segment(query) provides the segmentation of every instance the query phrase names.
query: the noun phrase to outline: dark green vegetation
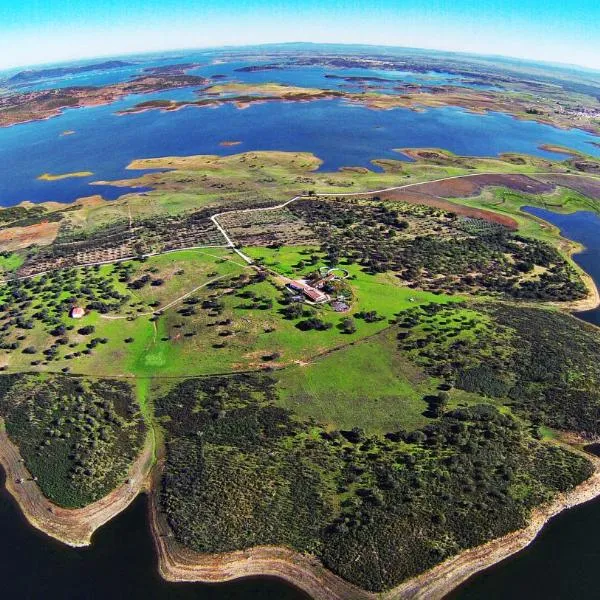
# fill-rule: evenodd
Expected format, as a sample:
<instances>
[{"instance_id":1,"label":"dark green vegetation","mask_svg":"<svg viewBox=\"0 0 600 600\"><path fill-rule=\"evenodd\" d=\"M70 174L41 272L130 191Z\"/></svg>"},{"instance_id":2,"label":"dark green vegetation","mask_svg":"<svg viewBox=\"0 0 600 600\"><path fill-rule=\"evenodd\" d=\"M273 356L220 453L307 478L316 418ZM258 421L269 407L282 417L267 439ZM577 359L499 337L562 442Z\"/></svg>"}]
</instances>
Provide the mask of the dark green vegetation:
<instances>
[{"instance_id":1,"label":"dark green vegetation","mask_svg":"<svg viewBox=\"0 0 600 600\"><path fill-rule=\"evenodd\" d=\"M81 506L107 493L122 481L142 442L143 428L138 405L166 448L160 500L177 542L201 552L220 552L269 543L313 554L344 578L370 590L384 590L453 555L526 525L532 509L590 476L592 464L557 441L561 430L597 436L600 411L597 331L560 313L533 307L533 301L567 302L585 297L587 291L566 252L573 248L556 230L520 210L523 205L553 205L566 211L595 206L596 179L577 180L583 192L565 191L573 165L514 155L494 159L461 157L425 149L410 162L385 161L380 172L362 170L320 171L317 157L298 153L248 153L223 157L201 156L136 161L131 168L151 170L135 182L154 191L128 195L111 203L90 199L69 207L23 208L6 214L1 264L8 280L0 292L0 368L9 374L0 406L9 432L47 496L66 506ZM427 182L427 187L387 194L348 195L348 190L381 189L408 183ZM323 303L309 304L298 285L301 278L330 295ZM227 248L180 248L221 245L226 241L211 219L214 215L244 255ZM522 174L558 172L556 186ZM135 379L137 403L128 386L109 377ZM10 225L37 221L42 226L19 232ZM104 380L77 379L66 372L107 376ZM86 310L77 321L68 315L75 306ZM112 263L85 267L91 260ZM282 209L276 205L302 195Z\"/></svg>"},{"instance_id":2,"label":"dark green vegetation","mask_svg":"<svg viewBox=\"0 0 600 600\"><path fill-rule=\"evenodd\" d=\"M282 544L305 550L315 550L319 532L331 512L323 497L327 491L320 470L331 462L331 457L322 456L317 443L313 449L305 427L293 420L287 411L272 406L273 380L254 375L186 381L157 403L157 418L166 417L165 427L169 434L162 503L179 540L196 550L211 551L230 550L262 544Z\"/></svg>"},{"instance_id":3,"label":"dark green vegetation","mask_svg":"<svg viewBox=\"0 0 600 600\"><path fill-rule=\"evenodd\" d=\"M130 386L123 382L107 380L86 380L63 376L42 376L13 375L0 377L0 415L5 421L7 433L18 446L27 466L46 497L63 507L82 507L103 497L124 481L128 468L141 450L144 437L144 424Z\"/></svg>"},{"instance_id":4,"label":"dark green vegetation","mask_svg":"<svg viewBox=\"0 0 600 600\"><path fill-rule=\"evenodd\" d=\"M24 227L36 224L45 221L58 221L62 220L63 216L60 212L55 212L49 213L45 207L39 206L23 207L25 206L14 206L5 208L0 213L0 224L3 226L9 225L12 227Z\"/></svg>"},{"instance_id":5,"label":"dark green vegetation","mask_svg":"<svg viewBox=\"0 0 600 600\"><path fill-rule=\"evenodd\" d=\"M597 436L600 431L600 369L597 358L600 354L600 340L596 328L563 313L535 308L515 307L505 304L475 304L468 313L455 306L430 305L424 308L407 311L400 318L399 346L434 375L441 376L461 389L501 401L535 424Z\"/></svg>"},{"instance_id":6,"label":"dark green vegetation","mask_svg":"<svg viewBox=\"0 0 600 600\"><path fill-rule=\"evenodd\" d=\"M167 433L167 452L161 503L178 541L200 552L220 552L263 544L283 545L315 554L333 571L364 588L377 591L388 588L454 554L525 525L530 509L559 491L572 488L591 474L591 464L585 459L560 448L536 441L516 420L485 404L448 412L440 419L414 432L395 431L382 436L370 436L358 427L351 430L326 430L314 422L297 420L289 411L273 406L276 394L275 380L263 374L187 380L157 402L156 413Z\"/></svg>"},{"instance_id":7,"label":"dark green vegetation","mask_svg":"<svg viewBox=\"0 0 600 600\"><path fill-rule=\"evenodd\" d=\"M333 201L306 199L289 206L291 211L315 228L328 262L334 265L344 258L350 264L357 262L369 273L393 271L409 286L434 291L467 293L494 292L517 298L544 300L570 300L586 297L586 288L557 250L545 242L524 238L499 225L478 219L464 218L438 209L402 203L385 204L375 199L371 202L344 199Z\"/></svg>"}]
</instances>

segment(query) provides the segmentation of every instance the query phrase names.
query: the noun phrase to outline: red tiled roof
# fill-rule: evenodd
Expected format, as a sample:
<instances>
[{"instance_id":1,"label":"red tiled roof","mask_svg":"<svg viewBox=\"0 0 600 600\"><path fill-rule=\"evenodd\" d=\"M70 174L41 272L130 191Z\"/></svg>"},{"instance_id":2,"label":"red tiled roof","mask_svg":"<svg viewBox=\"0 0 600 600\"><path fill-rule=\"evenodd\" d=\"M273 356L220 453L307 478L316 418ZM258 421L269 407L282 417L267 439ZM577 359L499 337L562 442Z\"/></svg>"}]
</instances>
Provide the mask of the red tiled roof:
<instances>
[{"instance_id":1,"label":"red tiled roof","mask_svg":"<svg viewBox=\"0 0 600 600\"><path fill-rule=\"evenodd\" d=\"M305 295L314 301L318 301L326 298L326 295L318 290L315 289L310 287L306 287L303 291L304 291Z\"/></svg>"}]
</instances>

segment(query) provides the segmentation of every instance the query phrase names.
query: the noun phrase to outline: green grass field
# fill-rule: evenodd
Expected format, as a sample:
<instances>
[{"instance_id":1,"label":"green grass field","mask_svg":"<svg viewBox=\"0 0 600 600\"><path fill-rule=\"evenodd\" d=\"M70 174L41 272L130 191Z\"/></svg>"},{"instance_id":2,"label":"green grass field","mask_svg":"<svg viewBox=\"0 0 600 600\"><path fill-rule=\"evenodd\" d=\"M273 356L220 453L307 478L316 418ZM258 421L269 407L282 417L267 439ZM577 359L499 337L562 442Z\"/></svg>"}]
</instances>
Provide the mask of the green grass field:
<instances>
[{"instance_id":1,"label":"green grass field","mask_svg":"<svg viewBox=\"0 0 600 600\"><path fill-rule=\"evenodd\" d=\"M285 367L328 352L382 331L399 311L422 304L452 302L460 298L413 290L400 284L400 280L388 274L368 275L358 265L347 265L349 277L346 281L352 293L351 309L346 313L336 313L329 305L313 307L316 316L331 327L325 330L302 331L297 326L299 319L288 320L282 315L283 283L277 280L276 273L298 276L314 269L314 265L297 266L313 250L300 247L284 247L276 251L263 248L246 249L251 256L263 259L273 274L264 281L246 282L243 292L252 295L251 301L242 296L233 282L240 275L251 276L256 272L240 261L237 255L226 249L195 250L175 252L120 266L106 265L91 271L97 281L108 281L115 291L130 298L117 310L104 315L92 309L81 319L74 321L65 312L60 318L65 327L73 327L67 334L69 346L63 346L49 362L40 354L53 340L46 325L34 319L32 329L9 334L9 342L20 332L25 337L17 350L2 353L8 371L35 370L55 372L68 367L72 373L150 377L177 377L259 369L266 366ZM344 317L375 310L380 318L372 323L356 318L356 332L346 335L339 328ZM221 304L218 315L200 306L211 296ZM192 315L181 314L187 297L197 298ZM132 289L131 284L148 277L150 282L160 280L160 285L145 284L138 289ZM42 299L26 310L26 317L46 305ZM92 337L106 339L90 351L86 349ZM81 327L94 327L94 334L82 335L77 332ZM79 285L84 285L86 270L77 270ZM57 300L69 299L70 293L62 290ZM129 286L117 279L128 272ZM217 282L218 288L204 287L207 282ZM31 353L22 353L24 347L36 349ZM63 358L68 354L76 354L72 359Z\"/></svg>"},{"instance_id":2,"label":"green grass field","mask_svg":"<svg viewBox=\"0 0 600 600\"><path fill-rule=\"evenodd\" d=\"M0 255L0 273L7 273L16 271L24 262L24 257L20 254L14 253L10 253L7 255Z\"/></svg>"},{"instance_id":3,"label":"green grass field","mask_svg":"<svg viewBox=\"0 0 600 600\"><path fill-rule=\"evenodd\" d=\"M83 318L76 320L70 318L66 312L58 316L65 327L73 328L68 333L69 347L48 364L31 365L31 361L43 359L41 353L53 340L46 325L37 320L32 320L33 328L26 330L17 330L8 334L8 341L13 341L19 336L25 336L18 350L0 352L0 356L9 371L45 370L56 371L68 366L74 373L112 375L132 374L132 359L137 365L139 355L146 355L149 351L149 343L154 341L155 326L150 319L155 308L149 305L156 301L160 302L159 309L172 305L166 312L175 311L180 308L182 297L214 279L236 275L244 271L244 267L234 260L231 251L215 249L206 252L199 250L177 252L151 258L142 263L132 262L131 281L150 273L153 279L162 279L163 284L155 287L148 284L138 290L128 288L126 284L118 281L112 265L105 265L92 272L99 280L110 282L113 290L131 297L117 313L111 312L104 316L95 310L88 311ZM91 354L78 356L76 360L64 360L64 354L83 352L92 337L107 338L107 343L96 346ZM37 310L47 310L47 303L42 297L23 312L23 317L28 318ZM81 335L77 333L78 329L89 326L96 328L93 334ZM77 279L81 287L87 280L85 271L79 269ZM72 297L69 292L64 291L59 294L57 302ZM34 347L38 352L25 354L21 351L26 347ZM125 339L131 339L131 343L125 343Z\"/></svg>"},{"instance_id":4,"label":"green grass field","mask_svg":"<svg viewBox=\"0 0 600 600\"><path fill-rule=\"evenodd\" d=\"M314 418L319 422L335 429L350 429L358 425L369 433L380 433L402 429L412 430L425 424L428 420L422 413L428 408L424 396L435 391L438 382L427 376L416 366L401 356L396 348L395 331L386 331L370 339L356 343L343 349L303 365L296 366L279 373L279 403L303 418Z\"/></svg>"}]
</instances>

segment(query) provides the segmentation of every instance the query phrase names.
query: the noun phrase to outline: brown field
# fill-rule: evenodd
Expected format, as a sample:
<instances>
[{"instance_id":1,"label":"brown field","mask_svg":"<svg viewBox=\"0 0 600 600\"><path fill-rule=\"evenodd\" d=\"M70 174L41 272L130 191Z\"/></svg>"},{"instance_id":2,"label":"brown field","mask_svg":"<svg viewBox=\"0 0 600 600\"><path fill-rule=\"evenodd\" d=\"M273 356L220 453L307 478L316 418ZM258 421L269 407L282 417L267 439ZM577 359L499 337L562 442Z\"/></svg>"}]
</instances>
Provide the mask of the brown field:
<instances>
[{"instance_id":1,"label":"brown field","mask_svg":"<svg viewBox=\"0 0 600 600\"><path fill-rule=\"evenodd\" d=\"M482 174L468 177L464 177L429 183L420 186L420 191L427 194L449 198L470 197L479 195L484 188L492 186L499 187L506 187L521 192L533 194L549 192L555 190L555 185L539 181L525 175L513 174Z\"/></svg>"},{"instance_id":2,"label":"brown field","mask_svg":"<svg viewBox=\"0 0 600 600\"><path fill-rule=\"evenodd\" d=\"M56 237L60 224L59 222L44 222L24 227L14 227L0 230L0 251L13 251L19 249L25 248L34 244L40 246L50 245Z\"/></svg>"},{"instance_id":3,"label":"brown field","mask_svg":"<svg viewBox=\"0 0 600 600\"><path fill-rule=\"evenodd\" d=\"M381 194L382 199L388 201L394 201L407 202L413 204L420 204L437 208L467 217L482 219L499 224L514 230L518 229L518 223L509 216L482 209L460 205L440 197L436 197L422 192L409 191L405 190L397 190Z\"/></svg>"},{"instance_id":4,"label":"brown field","mask_svg":"<svg viewBox=\"0 0 600 600\"><path fill-rule=\"evenodd\" d=\"M562 175L558 174L556 175L544 176L543 180L549 183L574 190L592 199L600 200L600 179L596 179L590 177Z\"/></svg>"}]
</instances>

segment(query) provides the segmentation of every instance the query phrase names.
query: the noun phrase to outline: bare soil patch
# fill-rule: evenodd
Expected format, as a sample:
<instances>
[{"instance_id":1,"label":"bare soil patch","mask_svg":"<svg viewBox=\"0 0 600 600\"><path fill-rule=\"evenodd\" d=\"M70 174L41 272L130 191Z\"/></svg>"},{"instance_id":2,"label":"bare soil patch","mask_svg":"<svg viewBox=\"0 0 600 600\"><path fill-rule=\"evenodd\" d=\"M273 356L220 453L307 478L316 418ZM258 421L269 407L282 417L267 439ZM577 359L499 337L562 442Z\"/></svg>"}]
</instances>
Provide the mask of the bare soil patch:
<instances>
[{"instance_id":1,"label":"bare soil patch","mask_svg":"<svg viewBox=\"0 0 600 600\"><path fill-rule=\"evenodd\" d=\"M5 251L11 251L24 248L34 244L41 246L49 245L53 242L57 235L60 224L59 222L42 222L40 223L24 227L14 227L0 230L0 250Z\"/></svg>"}]
</instances>

